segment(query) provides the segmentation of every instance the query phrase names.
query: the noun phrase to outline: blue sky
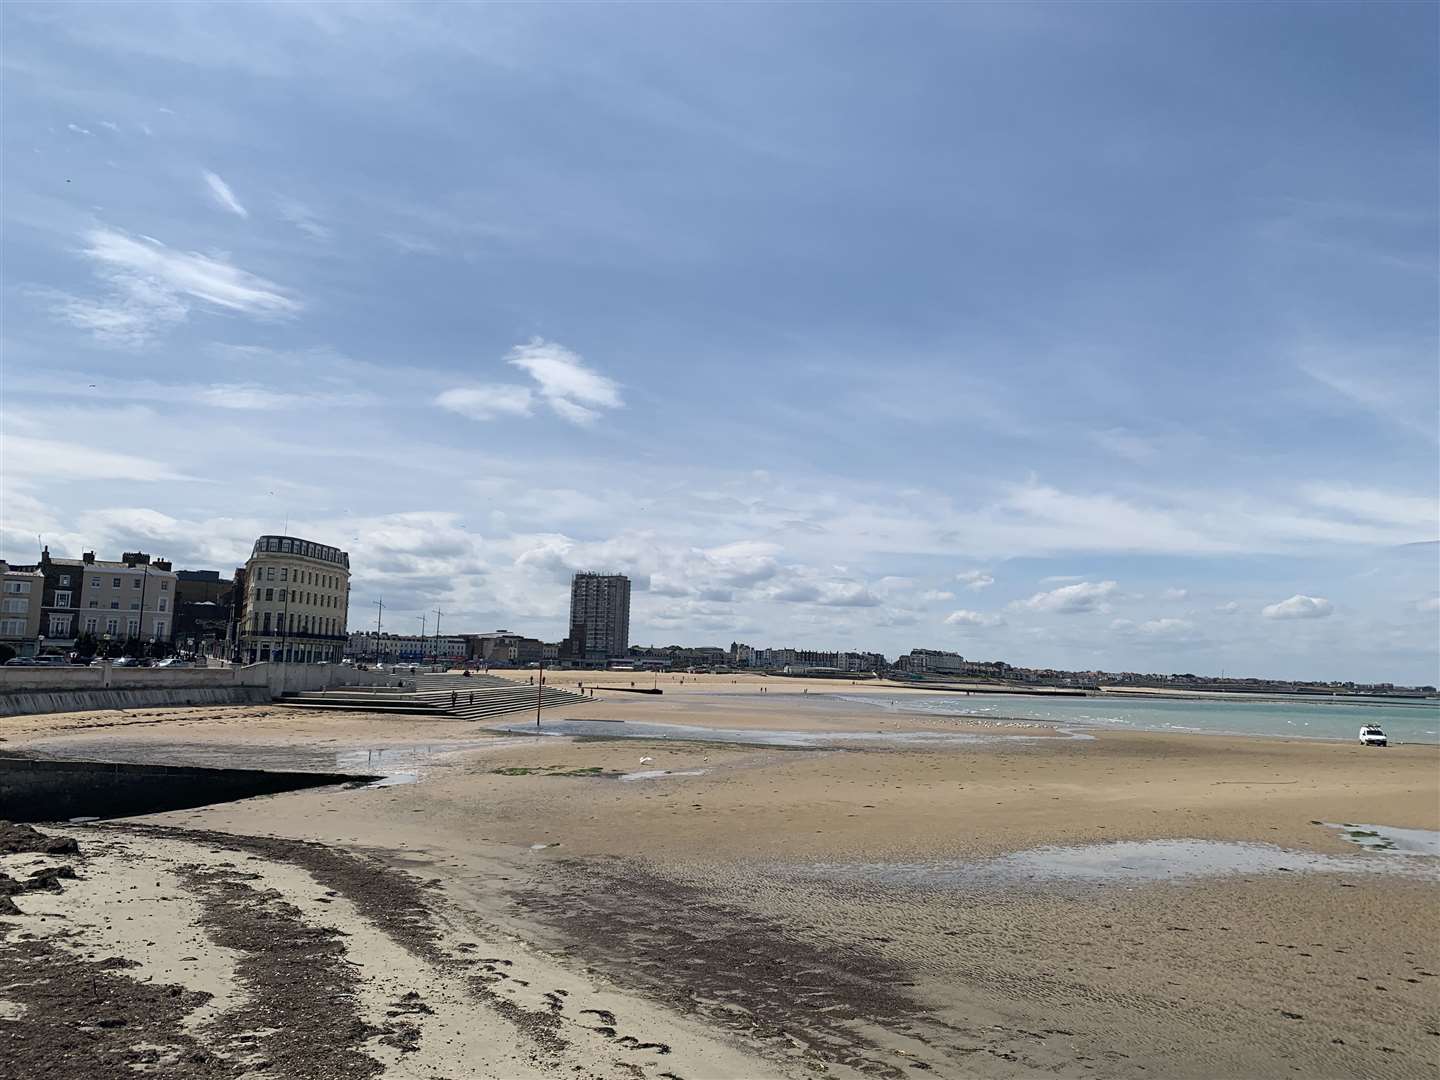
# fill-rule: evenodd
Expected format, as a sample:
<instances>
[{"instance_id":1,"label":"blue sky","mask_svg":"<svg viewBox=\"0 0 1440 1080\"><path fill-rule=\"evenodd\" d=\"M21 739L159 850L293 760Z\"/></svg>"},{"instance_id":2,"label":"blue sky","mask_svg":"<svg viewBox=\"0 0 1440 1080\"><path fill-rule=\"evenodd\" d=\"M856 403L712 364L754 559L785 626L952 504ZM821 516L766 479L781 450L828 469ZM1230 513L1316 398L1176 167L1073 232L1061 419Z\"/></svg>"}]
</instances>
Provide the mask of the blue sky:
<instances>
[{"instance_id":1,"label":"blue sky","mask_svg":"<svg viewBox=\"0 0 1440 1080\"><path fill-rule=\"evenodd\" d=\"M415 6L4 6L4 555L33 560L38 534L57 552L146 548L191 567L233 568L257 534L283 528L352 552L354 626L383 594L389 630L418 629L419 612L443 608L447 630L508 628L559 638L574 568L617 568L636 576L632 641L906 649L931 646L1024 664L1437 682L1437 563L1437 8L1423 4Z\"/></svg>"}]
</instances>

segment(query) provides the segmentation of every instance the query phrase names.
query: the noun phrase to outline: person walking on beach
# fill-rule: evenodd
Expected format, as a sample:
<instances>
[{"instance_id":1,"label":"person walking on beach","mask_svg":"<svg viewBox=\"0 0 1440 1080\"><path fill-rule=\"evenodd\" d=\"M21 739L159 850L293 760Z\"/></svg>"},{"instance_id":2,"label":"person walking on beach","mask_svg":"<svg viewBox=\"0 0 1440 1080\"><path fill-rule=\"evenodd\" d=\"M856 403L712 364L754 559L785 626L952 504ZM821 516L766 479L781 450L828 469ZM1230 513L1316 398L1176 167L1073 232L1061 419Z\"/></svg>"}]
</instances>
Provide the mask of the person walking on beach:
<instances>
[{"instance_id":1,"label":"person walking on beach","mask_svg":"<svg viewBox=\"0 0 1440 1080\"><path fill-rule=\"evenodd\" d=\"M452 690L451 701L451 706L453 707L457 704L458 696L456 691Z\"/></svg>"}]
</instances>

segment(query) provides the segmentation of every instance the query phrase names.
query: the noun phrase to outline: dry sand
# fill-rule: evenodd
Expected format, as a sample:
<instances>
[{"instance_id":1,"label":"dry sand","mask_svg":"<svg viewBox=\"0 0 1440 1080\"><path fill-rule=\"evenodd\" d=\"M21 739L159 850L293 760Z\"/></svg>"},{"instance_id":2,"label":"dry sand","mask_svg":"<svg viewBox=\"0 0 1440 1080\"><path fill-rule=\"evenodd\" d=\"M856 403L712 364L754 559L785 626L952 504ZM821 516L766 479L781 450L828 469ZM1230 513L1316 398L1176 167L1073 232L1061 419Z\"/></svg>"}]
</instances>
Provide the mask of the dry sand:
<instances>
[{"instance_id":1,"label":"dry sand","mask_svg":"<svg viewBox=\"0 0 1440 1080\"><path fill-rule=\"evenodd\" d=\"M187 1008L141 1040L95 1035L91 1063L122 1061L132 1043L162 1043L152 1075L228 1075L268 1053L272 1076L310 1075L271 1027L308 1022L304 995L282 995L266 1023L256 1004L276 997L278 960L246 933L263 916L293 930L352 1026L331 1035L330 1075L707 1077L790 1076L1433 1076L1440 1053L1440 891L1433 873L1307 873L1307 857L1325 856L1348 868L1433 866L1430 860L1360 852L1321 820L1440 830L1440 750L1412 745L1380 752L1337 743L1113 732L1083 742L1039 730L861 710L817 696L874 692L874 687L770 679L764 696L735 676L684 677L658 698L613 690L544 718L617 719L756 731L956 733L987 738L942 747L787 749L764 745L493 736L461 722L258 708L32 717L3 721L4 749L100 759L328 767L367 751L375 764L419 774L421 783L354 790L329 787L146 817L144 827L70 827L89 854L63 892L17 895L25 916L0 919L0 956L8 947L141 964L104 973L119 1003L138 986L177 986ZM1069 883L987 878L964 870L1034 847L1170 839L1236 841L1284 848L1293 867L1190 880ZM35 992L0 986L0 1074L7 1028L24 1028ZM212 1072L184 1072L186 1038L203 1034ZM13 877L46 859L9 855ZM622 781L637 770L672 775Z\"/></svg>"}]
</instances>

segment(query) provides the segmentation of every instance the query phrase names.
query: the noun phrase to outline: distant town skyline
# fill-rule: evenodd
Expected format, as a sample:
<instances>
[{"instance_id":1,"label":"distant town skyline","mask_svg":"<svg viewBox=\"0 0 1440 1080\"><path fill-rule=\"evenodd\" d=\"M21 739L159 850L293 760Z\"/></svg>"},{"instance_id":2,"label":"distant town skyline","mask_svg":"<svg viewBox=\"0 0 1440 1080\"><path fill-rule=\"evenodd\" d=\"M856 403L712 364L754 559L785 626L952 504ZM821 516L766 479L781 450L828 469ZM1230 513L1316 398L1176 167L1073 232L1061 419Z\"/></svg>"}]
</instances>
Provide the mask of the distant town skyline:
<instances>
[{"instance_id":1,"label":"distant town skyline","mask_svg":"<svg viewBox=\"0 0 1440 1080\"><path fill-rule=\"evenodd\" d=\"M352 630L380 596L407 632L438 607L447 626L563 638L573 573L603 566L632 578L631 641L699 645L747 642L898 654L923 646L1029 666L1437 683L1440 660L1436 99L1436 5L942 5L563 6L11 5L0 8L5 65L4 330L0 557L30 565L39 553L162 551L178 568L234 571L261 534L305 536L351 553Z\"/></svg>"}]
</instances>

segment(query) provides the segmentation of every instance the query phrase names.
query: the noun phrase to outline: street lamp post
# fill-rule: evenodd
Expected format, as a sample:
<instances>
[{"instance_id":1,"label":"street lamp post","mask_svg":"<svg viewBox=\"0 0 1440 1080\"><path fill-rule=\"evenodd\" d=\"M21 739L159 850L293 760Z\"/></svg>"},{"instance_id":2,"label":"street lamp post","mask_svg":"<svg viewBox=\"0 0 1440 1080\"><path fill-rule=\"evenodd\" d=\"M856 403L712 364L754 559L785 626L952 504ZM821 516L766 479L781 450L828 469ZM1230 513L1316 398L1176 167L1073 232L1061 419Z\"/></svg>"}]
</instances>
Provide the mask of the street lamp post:
<instances>
[{"instance_id":1,"label":"street lamp post","mask_svg":"<svg viewBox=\"0 0 1440 1080\"><path fill-rule=\"evenodd\" d=\"M45 636L42 632L37 635L37 651L36 653L37 657L43 654Z\"/></svg>"}]
</instances>

